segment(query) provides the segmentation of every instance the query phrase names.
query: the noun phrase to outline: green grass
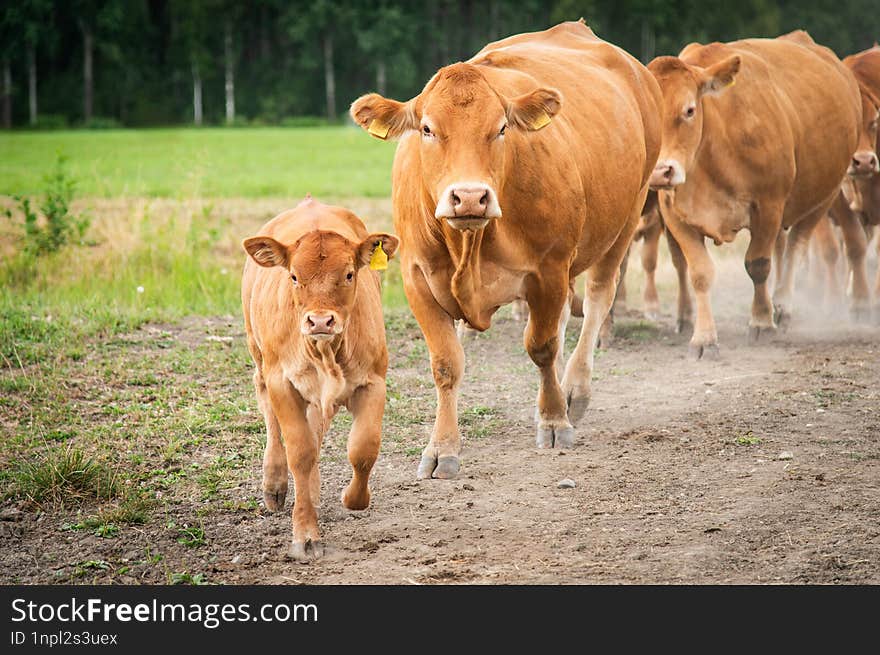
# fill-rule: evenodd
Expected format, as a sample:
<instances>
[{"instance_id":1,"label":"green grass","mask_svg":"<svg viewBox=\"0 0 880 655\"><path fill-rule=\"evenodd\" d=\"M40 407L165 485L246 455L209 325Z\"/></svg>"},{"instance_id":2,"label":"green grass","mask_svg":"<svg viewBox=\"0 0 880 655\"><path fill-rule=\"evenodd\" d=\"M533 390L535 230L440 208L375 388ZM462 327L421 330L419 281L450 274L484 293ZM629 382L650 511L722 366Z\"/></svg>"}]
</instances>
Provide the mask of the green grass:
<instances>
[{"instance_id":1,"label":"green grass","mask_svg":"<svg viewBox=\"0 0 880 655\"><path fill-rule=\"evenodd\" d=\"M90 497L100 499L110 498L119 493L119 481L105 465L89 456L79 449L67 447L47 451L35 459L25 459L12 462L10 478L11 483L6 493L7 496L23 498L38 505L54 502L61 502Z\"/></svg>"},{"instance_id":2,"label":"green grass","mask_svg":"<svg viewBox=\"0 0 880 655\"><path fill-rule=\"evenodd\" d=\"M0 135L0 194L36 194L42 191L42 175L51 168L59 151L69 157L69 171L76 180L78 195L105 197L125 196L182 197L258 197L265 196L302 197L308 192L317 197L382 197L390 195L390 173L395 144L382 142L354 127L197 129L192 128L92 131L14 132Z\"/></svg>"}]
</instances>

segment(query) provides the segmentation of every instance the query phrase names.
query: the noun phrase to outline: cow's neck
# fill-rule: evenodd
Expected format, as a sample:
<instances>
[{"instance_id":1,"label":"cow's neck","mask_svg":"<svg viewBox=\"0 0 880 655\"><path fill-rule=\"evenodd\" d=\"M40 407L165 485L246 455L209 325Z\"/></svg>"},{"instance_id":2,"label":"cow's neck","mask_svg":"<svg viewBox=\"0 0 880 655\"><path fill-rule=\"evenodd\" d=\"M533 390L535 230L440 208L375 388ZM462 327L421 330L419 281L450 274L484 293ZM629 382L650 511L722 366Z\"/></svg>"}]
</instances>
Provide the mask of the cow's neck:
<instances>
[{"instance_id":1,"label":"cow's neck","mask_svg":"<svg viewBox=\"0 0 880 655\"><path fill-rule=\"evenodd\" d=\"M461 232L461 237L452 239L448 241L449 250L455 269L451 279L451 291L459 306L465 319L471 326L483 331L489 327L490 315L483 310L478 301L478 293L482 285L480 254L486 228L476 230L465 230Z\"/></svg>"}]
</instances>

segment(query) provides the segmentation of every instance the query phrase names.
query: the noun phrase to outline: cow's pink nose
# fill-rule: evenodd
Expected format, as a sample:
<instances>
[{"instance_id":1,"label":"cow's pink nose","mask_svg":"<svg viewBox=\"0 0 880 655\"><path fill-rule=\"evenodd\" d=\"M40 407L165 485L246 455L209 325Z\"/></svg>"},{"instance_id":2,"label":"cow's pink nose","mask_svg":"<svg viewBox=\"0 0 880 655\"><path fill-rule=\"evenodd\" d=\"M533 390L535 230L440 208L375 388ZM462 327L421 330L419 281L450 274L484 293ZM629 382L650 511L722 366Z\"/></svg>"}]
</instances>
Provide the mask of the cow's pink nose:
<instances>
[{"instance_id":1,"label":"cow's pink nose","mask_svg":"<svg viewBox=\"0 0 880 655\"><path fill-rule=\"evenodd\" d=\"M851 168L852 173L857 174L869 174L878 172L878 159L876 154L872 151L862 151L854 154L852 159Z\"/></svg>"},{"instance_id":2,"label":"cow's pink nose","mask_svg":"<svg viewBox=\"0 0 880 655\"><path fill-rule=\"evenodd\" d=\"M331 334L336 323L336 319L334 315L329 313L325 314L317 314L313 313L306 316L306 325L309 334Z\"/></svg>"},{"instance_id":3,"label":"cow's pink nose","mask_svg":"<svg viewBox=\"0 0 880 655\"><path fill-rule=\"evenodd\" d=\"M485 217L490 199L490 190L485 187L475 187L471 188L463 187L451 189L451 203L456 217L470 216L479 217Z\"/></svg>"}]
</instances>

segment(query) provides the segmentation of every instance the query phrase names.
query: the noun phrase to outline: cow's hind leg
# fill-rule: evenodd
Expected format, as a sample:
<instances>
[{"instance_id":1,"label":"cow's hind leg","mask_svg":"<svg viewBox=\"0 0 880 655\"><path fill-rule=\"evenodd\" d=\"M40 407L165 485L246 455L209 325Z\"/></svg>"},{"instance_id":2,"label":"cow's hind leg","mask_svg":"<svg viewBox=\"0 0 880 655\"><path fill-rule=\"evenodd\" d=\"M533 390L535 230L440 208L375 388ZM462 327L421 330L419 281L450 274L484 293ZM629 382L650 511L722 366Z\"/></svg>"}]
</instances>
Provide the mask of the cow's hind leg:
<instances>
[{"instance_id":1,"label":"cow's hind leg","mask_svg":"<svg viewBox=\"0 0 880 655\"><path fill-rule=\"evenodd\" d=\"M628 226L606 254L587 271L583 309L584 317L578 342L567 363L562 385L566 400L568 418L573 424L582 418L589 404L591 392L591 378L594 362L594 352L600 332L612 305L620 273L620 261L627 251L630 235L637 221L631 220Z\"/></svg>"},{"instance_id":2,"label":"cow's hind leg","mask_svg":"<svg viewBox=\"0 0 880 655\"><path fill-rule=\"evenodd\" d=\"M369 477L379 453L381 437L382 419L384 411L386 387L383 379L379 378L356 390L349 404L354 420L348 439L348 455L353 474L352 480L342 494L342 502L345 507L352 510L362 510L368 508L370 501L370 490L368 484Z\"/></svg>"},{"instance_id":3,"label":"cow's hind leg","mask_svg":"<svg viewBox=\"0 0 880 655\"><path fill-rule=\"evenodd\" d=\"M541 277L531 276L526 280L526 296L529 306L529 320L524 333L524 345L531 359L539 367L540 379L536 416L537 430L536 443L539 448L556 447L567 448L573 446L574 430L567 417L565 401L558 377L557 368L559 363L560 335L564 333L569 298L568 269L542 271Z\"/></svg>"},{"instance_id":4,"label":"cow's hind leg","mask_svg":"<svg viewBox=\"0 0 880 655\"><path fill-rule=\"evenodd\" d=\"M411 308L424 334L430 355L432 371L437 392L437 411L434 426L430 440L423 452L417 474L418 478L454 478L459 473L461 441L457 418L458 391L464 368L464 352L456 333L452 318L435 300L420 269L414 266L404 278L405 292Z\"/></svg>"}]
</instances>

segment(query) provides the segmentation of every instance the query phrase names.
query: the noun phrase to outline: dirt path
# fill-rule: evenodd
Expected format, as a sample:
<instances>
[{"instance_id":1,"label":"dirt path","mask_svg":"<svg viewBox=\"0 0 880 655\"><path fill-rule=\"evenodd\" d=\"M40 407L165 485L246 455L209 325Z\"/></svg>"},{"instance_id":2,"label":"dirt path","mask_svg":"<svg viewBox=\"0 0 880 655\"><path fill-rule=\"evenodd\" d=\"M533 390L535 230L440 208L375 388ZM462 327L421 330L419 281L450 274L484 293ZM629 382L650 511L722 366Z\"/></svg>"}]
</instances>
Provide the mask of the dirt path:
<instances>
[{"instance_id":1,"label":"dirt path","mask_svg":"<svg viewBox=\"0 0 880 655\"><path fill-rule=\"evenodd\" d=\"M202 515L208 545L197 549L183 548L165 528L167 522L192 517L200 502L182 495L165 508L165 514L110 541L81 533L58 535L56 517L33 517L2 525L4 578L32 582L57 580L66 562L99 559L127 568L111 579L119 583L164 582L168 570L203 571L212 583L345 583L502 583L880 583L880 329L822 319L820 328L799 326L756 347L745 346L749 283L733 259L716 293L723 358L716 362L687 360L685 338L674 333L671 315L655 328L638 320L638 311L620 320L617 342L597 357L592 404L578 431L574 450L541 452L534 447L533 408L538 378L521 345L522 326L503 311L489 332L466 344L468 362L461 403L465 437L461 478L453 481L416 481L414 472L433 417L434 397L423 340L413 322L392 331L387 430L372 482L373 506L364 513L347 512L337 499L350 474L344 458L344 429L336 428L325 443L320 526L329 551L325 559L309 566L289 562L283 556L289 541L289 510L279 514L206 507ZM239 484L226 493L240 499L259 498L259 460L255 456L244 468ZM142 553L149 548L164 555L161 567L144 564ZM568 353L581 323L571 321ZM563 477L575 481L575 488L557 488ZM243 377L240 387L249 394L249 381ZM110 581L98 573L88 581ZM230 333L242 335L237 322Z\"/></svg>"}]
</instances>

